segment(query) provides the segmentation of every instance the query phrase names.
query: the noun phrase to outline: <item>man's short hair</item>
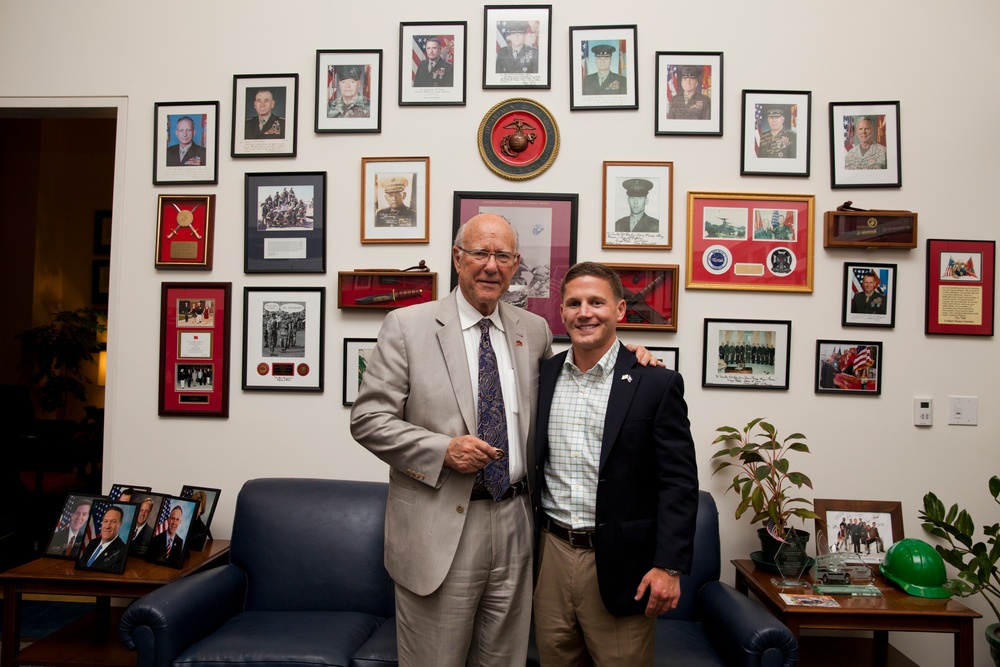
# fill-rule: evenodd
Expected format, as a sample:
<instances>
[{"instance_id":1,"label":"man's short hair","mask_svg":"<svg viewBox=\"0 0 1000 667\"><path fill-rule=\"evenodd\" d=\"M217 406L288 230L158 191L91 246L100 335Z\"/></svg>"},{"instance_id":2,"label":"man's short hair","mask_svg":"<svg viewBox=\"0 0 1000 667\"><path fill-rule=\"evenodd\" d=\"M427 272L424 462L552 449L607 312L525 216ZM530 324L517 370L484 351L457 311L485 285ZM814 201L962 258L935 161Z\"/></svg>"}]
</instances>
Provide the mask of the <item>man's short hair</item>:
<instances>
[{"instance_id":1,"label":"man's short hair","mask_svg":"<svg viewBox=\"0 0 1000 667\"><path fill-rule=\"evenodd\" d=\"M75 502L73 507L74 511L82 506L92 507L92 500L84 498Z\"/></svg>"},{"instance_id":2,"label":"man's short hair","mask_svg":"<svg viewBox=\"0 0 1000 667\"><path fill-rule=\"evenodd\" d=\"M620 277L617 272L605 265L596 262L584 261L573 265L566 273L560 285L560 296L564 298L566 286L569 282L579 277L590 276L605 280L609 285L616 302L624 298L624 289Z\"/></svg>"},{"instance_id":3,"label":"man's short hair","mask_svg":"<svg viewBox=\"0 0 1000 667\"><path fill-rule=\"evenodd\" d=\"M440 48L441 44L441 40L435 37L430 37L432 38L428 38L425 42L424 47L426 50L426 45L432 42L436 43Z\"/></svg>"},{"instance_id":4,"label":"man's short hair","mask_svg":"<svg viewBox=\"0 0 1000 667\"><path fill-rule=\"evenodd\" d=\"M122 507L116 506L110 506L105 512L104 516L107 516L108 512L117 511L120 516L120 522L123 522L124 518L124 511Z\"/></svg>"},{"instance_id":5,"label":"man's short hair","mask_svg":"<svg viewBox=\"0 0 1000 667\"><path fill-rule=\"evenodd\" d=\"M187 116L183 116L177 120L175 124L175 129L178 124L183 121L189 121L192 125L192 130L196 126L194 121L191 117ZM135 490L131 488L124 490L125 494L130 492L134 494Z\"/></svg>"},{"instance_id":6,"label":"man's short hair","mask_svg":"<svg viewBox=\"0 0 1000 667\"><path fill-rule=\"evenodd\" d=\"M864 121L868 122L871 127L874 127L874 124L870 116L858 116L855 121L855 128L860 122Z\"/></svg>"}]
</instances>

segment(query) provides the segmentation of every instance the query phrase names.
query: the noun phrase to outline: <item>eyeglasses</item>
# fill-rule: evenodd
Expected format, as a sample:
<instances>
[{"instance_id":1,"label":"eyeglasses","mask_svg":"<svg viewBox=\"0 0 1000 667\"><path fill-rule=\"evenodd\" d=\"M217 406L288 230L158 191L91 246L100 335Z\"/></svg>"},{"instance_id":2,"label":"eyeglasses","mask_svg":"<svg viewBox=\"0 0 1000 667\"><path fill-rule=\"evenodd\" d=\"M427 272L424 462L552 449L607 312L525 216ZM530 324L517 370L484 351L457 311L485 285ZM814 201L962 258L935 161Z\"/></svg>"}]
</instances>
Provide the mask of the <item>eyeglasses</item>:
<instances>
[{"instance_id":1,"label":"eyeglasses","mask_svg":"<svg viewBox=\"0 0 1000 667\"><path fill-rule=\"evenodd\" d=\"M499 252L489 252L484 249L467 249L456 245L457 248L468 255L477 263L484 264L488 263L491 256L495 259L498 266L510 266L517 260L517 254L503 251Z\"/></svg>"}]
</instances>

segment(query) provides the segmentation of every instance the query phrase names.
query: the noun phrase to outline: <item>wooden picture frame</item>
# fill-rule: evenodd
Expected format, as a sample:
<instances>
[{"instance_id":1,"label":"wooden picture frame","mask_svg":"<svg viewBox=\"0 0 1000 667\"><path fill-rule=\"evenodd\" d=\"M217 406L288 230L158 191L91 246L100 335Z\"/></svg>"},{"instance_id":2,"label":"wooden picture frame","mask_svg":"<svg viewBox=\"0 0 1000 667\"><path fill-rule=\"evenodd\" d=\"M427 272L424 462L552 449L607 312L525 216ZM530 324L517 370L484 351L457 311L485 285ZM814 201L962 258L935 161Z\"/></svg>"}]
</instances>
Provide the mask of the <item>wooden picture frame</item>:
<instances>
[{"instance_id":1,"label":"wooden picture frame","mask_svg":"<svg viewBox=\"0 0 1000 667\"><path fill-rule=\"evenodd\" d=\"M830 102L829 107L831 173L831 188L897 188L902 186L899 101L886 102Z\"/></svg>"},{"instance_id":2,"label":"wooden picture frame","mask_svg":"<svg viewBox=\"0 0 1000 667\"><path fill-rule=\"evenodd\" d=\"M967 240L927 239L927 261L925 309L925 334L936 334L994 336L996 259L996 242L989 240Z\"/></svg>"},{"instance_id":3,"label":"wooden picture frame","mask_svg":"<svg viewBox=\"0 0 1000 667\"><path fill-rule=\"evenodd\" d=\"M154 265L157 269L211 270L213 261L214 223L216 195L158 195L156 241Z\"/></svg>"},{"instance_id":4,"label":"wooden picture frame","mask_svg":"<svg viewBox=\"0 0 1000 667\"><path fill-rule=\"evenodd\" d=\"M623 110L639 108L638 77L637 25L633 25L573 26L569 28L570 110Z\"/></svg>"},{"instance_id":5,"label":"wooden picture frame","mask_svg":"<svg viewBox=\"0 0 1000 667\"><path fill-rule=\"evenodd\" d=\"M723 136L723 52L674 52L658 51L656 55L656 82L655 135Z\"/></svg>"},{"instance_id":6,"label":"wooden picture frame","mask_svg":"<svg viewBox=\"0 0 1000 667\"><path fill-rule=\"evenodd\" d=\"M679 280L679 269L678 265L620 264L604 263L618 274L623 284L626 309L624 317L616 326L617 330L677 331Z\"/></svg>"},{"instance_id":7,"label":"wooden picture frame","mask_svg":"<svg viewBox=\"0 0 1000 667\"><path fill-rule=\"evenodd\" d=\"M466 106L467 36L467 22L428 22L400 22L399 71L399 106ZM437 43L436 47L429 47L427 43Z\"/></svg>"},{"instance_id":8,"label":"wooden picture frame","mask_svg":"<svg viewBox=\"0 0 1000 667\"><path fill-rule=\"evenodd\" d=\"M895 322L896 299L898 276L897 265L867 262L845 262L844 267L842 287L842 326L849 326L894 328Z\"/></svg>"},{"instance_id":9,"label":"wooden picture frame","mask_svg":"<svg viewBox=\"0 0 1000 667\"><path fill-rule=\"evenodd\" d=\"M882 378L883 343L879 341L862 341L851 339L826 340L821 339L816 341L816 353L814 358L815 378L815 394L851 394L867 396L879 396L882 391Z\"/></svg>"},{"instance_id":10,"label":"wooden picture frame","mask_svg":"<svg viewBox=\"0 0 1000 667\"><path fill-rule=\"evenodd\" d=\"M295 73L271 74L233 75L233 110L231 156L235 158L254 158L296 157L297 151L298 105L299 75Z\"/></svg>"},{"instance_id":11,"label":"wooden picture frame","mask_svg":"<svg viewBox=\"0 0 1000 667\"><path fill-rule=\"evenodd\" d=\"M552 5L486 5L484 9L484 24L483 89L551 89L552 21Z\"/></svg>"},{"instance_id":12,"label":"wooden picture frame","mask_svg":"<svg viewBox=\"0 0 1000 667\"><path fill-rule=\"evenodd\" d=\"M326 273L326 202L327 172L279 172L275 173L245 173L244 273Z\"/></svg>"},{"instance_id":13,"label":"wooden picture frame","mask_svg":"<svg viewBox=\"0 0 1000 667\"><path fill-rule=\"evenodd\" d=\"M743 90L740 175L785 176L808 177L810 173L811 91L785 91Z\"/></svg>"},{"instance_id":14,"label":"wooden picture frame","mask_svg":"<svg viewBox=\"0 0 1000 667\"><path fill-rule=\"evenodd\" d=\"M338 271L338 309L362 309L391 310L409 305L437 300L437 272L387 271Z\"/></svg>"},{"instance_id":15,"label":"wooden picture frame","mask_svg":"<svg viewBox=\"0 0 1000 667\"><path fill-rule=\"evenodd\" d=\"M821 517L814 520L815 524L816 546L818 555L830 553L853 553L850 537L845 534L842 540L839 535L841 523L849 525L850 519L875 522L883 548L879 550L876 542L876 555L857 553L862 560L868 563L877 564L883 562L885 553L892 544L904 539L902 509L900 501L822 499L817 497L813 502L813 510Z\"/></svg>"},{"instance_id":16,"label":"wooden picture frame","mask_svg":"<svg viewBox=\"0 0 1000 667\"><path fill-rule=\"evenodd\" d=\"M316 103L314 132L319 133L381 133L383 75L382 50L341 50L316 50Z\"/></svg>"},{"instance_id":17,"label":"wooden picture frame","mask_svg":"<svg viewBox=\"0 0 1000 667\"><path fill-rule=\"evenodd\" d=\"M429 243L430 197L430 157L363 157L361 164L361 243Z\"/></svg>"},{"instance_id":18,"label":"wooden picture frame","mask_svg":"<svg viewBox=\"0 0 1000 667\"><path fill-rule=\"evenodd\" d=\"M145 561L181 570L189 549L188 537L197 506L197 501L170 495L163 495L157 512L152 536L149 541L145 555Z\"/></svg>"},{"instance_id":19,"label":"wooden picture frame","mask_svg":"<svg viewBox=\"0 0 1000 667\"><path fill-rule=\"evenodd\" d=\"M603 168L602 248L648 248L671 249L673 224L673 162L626 162L604 161Z\"/></svg>"},{"instance_id":20,"label":"wooden picture frame","mask_svg":"<svg viewBox=\"0 0 1000 667\"><path fill-rule=\"evenodd\" d=\"M367 368L368 362L377 342L377 338L345 338L343 352L344 356L343 375L343 406L351 406L356 399Z\"/></svg>"},{"instance_id":21,"label":"wooden picture frame","mask_svg":"<svg viewBox=\"0 0 1000 667\"><path fill-rule=\"evenodd\" d=\"M244 287L244 306L242 386L244 390L302 391L324 392L325 287Z\"/></svg>"},{"instance_id":22,"label":"wooden picture frame","mask_svg":"<svg viewBox=\"0 0 1000 667\"><path fill-rule=\"evenodd\" d=\"M702 387L724 387L746 389L764 389L787 390L789 386L791 320L746 320L705 318L704 325Z\"/></svg>"},{"instance_id":23,"label":"wooden picture frame","mask_svg":"<svg viewBox=\"0 0 1000 667\"><path fill-rule=\"evenodd\" d=\"M199 102L154 102L153 170L152 177L153 185L172 185L217 184L219 169L219 101L203 101Z\"/></svg>"}]
</instances>

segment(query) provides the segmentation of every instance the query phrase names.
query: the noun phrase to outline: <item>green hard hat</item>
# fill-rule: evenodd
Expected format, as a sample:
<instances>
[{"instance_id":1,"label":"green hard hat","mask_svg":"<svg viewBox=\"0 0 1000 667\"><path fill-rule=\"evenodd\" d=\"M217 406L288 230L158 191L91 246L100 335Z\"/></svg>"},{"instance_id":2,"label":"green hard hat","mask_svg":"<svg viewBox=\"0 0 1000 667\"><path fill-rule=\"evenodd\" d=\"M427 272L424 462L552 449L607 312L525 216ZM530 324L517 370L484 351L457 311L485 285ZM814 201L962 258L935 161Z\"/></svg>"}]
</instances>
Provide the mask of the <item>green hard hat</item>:
<instances>
[{"instance_id":1,"label":"green hard hat","mask_svg":"<svg viewBox=\"0 0 1000 667\"><path fill-rule=\"evenodd\" d=\"M947 579L944 563L939 553L928 543L915 539L903 539L892 545L887 552L880 568L883 575L890 581L910 595L928 598L947 598L951 595L943 586Z\"/></svg>"}]
</instances>

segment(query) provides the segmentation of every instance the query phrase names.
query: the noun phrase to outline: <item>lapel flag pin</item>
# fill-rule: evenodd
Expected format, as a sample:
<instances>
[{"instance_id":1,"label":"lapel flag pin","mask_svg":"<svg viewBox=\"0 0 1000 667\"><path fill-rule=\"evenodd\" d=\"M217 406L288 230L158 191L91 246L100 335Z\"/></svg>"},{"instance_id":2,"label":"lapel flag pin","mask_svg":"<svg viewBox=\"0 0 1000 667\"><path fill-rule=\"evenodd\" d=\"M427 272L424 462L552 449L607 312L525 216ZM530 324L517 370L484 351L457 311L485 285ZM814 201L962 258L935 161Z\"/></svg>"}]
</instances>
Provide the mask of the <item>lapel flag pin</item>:
<instances>
[{"instance_id":1,"label":"lapel flag pin","mask_svg":"<svg viewBox=\"0 0 1000 667\"><path fill-rule=\"evenodd\" d=\"M623 374L621 378L622 380L626 380L630 383L632 382L632 378L630 374Z\"/></svg>"}]
</instances>

